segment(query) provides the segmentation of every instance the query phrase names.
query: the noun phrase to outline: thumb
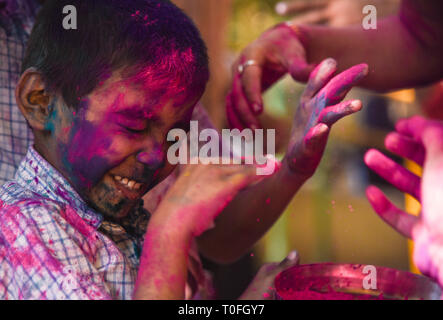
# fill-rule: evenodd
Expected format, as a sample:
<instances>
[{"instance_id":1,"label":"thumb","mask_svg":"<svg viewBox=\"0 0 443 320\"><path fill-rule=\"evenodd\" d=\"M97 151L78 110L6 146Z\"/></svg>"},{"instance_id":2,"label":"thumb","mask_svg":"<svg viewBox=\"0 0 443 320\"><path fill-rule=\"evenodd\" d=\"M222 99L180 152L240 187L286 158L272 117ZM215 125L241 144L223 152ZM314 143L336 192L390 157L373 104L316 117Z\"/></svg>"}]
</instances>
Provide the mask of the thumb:
<instances>
[{"instance_id":1,"label":"thumb","mask_svg":"<svg viewBox=\"0 0 443 320\"><path fill-rule=\"evenodd\" d=\"M300 258L299 253L295 250L294 250L290 252L285 259L284 259L277 265L278 273L291 267L299 264L300 260Z\"/></svg>"},{"instance_id":2,"label":"thumb","mask_svg":"<svg viewBox=\"0 0 443 320\"><path fill-rule=\"evenodd\" d=\"M330 129L327 125L323 123L319 123L310 129L306 135L304 139L305 154L310 156L318 154L321 157L326 146L330 130Z\"/></svg>"},{"instance_id":3,"label":"thumb","mask_svg":"<svg viewBox=\"0 0 443 320\"><path fill-rule=\"evenodd\" d=\"M317 64L309 64L304 60L300 58L295 58L289 65L289 69L288 71L291 76L295 81L300 82L307 82L311 73L315 68Z\"/></svg>"}]
</instances>

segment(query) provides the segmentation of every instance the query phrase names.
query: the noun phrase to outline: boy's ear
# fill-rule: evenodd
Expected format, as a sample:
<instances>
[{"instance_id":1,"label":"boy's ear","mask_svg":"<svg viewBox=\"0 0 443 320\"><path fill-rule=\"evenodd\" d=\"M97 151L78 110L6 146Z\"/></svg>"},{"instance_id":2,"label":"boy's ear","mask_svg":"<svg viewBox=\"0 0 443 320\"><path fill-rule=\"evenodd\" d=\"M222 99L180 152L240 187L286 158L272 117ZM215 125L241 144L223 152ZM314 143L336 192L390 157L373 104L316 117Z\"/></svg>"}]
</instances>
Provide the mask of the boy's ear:
<instances>
[{"instance_id":1,"label":"boy's ear","mask_svg":"<svg viewBox=\"0 0 443 320\"><path fill-rule=\"evenodd\" d=\"M50 115L51 96L46 92L46 88L41 73L33 68L30 68L25 71L20 78L15 91L16 99L17 104L25 118L26 118L29 124L33 129L42 131L45 130L46 124Z\"/></svg>"}]
</instances>

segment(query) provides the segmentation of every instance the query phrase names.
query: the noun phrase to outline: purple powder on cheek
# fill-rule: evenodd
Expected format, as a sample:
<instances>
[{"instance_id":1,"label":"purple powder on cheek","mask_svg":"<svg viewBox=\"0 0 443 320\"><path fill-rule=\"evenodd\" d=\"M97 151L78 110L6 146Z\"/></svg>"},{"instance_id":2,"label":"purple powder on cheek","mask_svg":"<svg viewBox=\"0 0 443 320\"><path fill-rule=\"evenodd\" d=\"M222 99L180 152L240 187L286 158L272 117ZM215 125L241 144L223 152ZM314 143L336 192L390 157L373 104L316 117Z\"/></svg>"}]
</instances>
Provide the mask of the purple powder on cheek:
<instances>
[{"instance_id":1,"label":"purple powder on cheek","mask_svg":"<svg viewBox=\"0 0 443 320\"><path fill-rule=\"evenodd\" d=\"M70 171L72 180L84 187L90 187L99 180L110 167L108 162L103 156L107 151L112 142L110 138L106 136L102 131L91 123L81 118L75 122L71 131L71 136L67 144L61 143L59 146L59 152L63 155L62 162L69 173Z\"/></svg>"}]
</instances>

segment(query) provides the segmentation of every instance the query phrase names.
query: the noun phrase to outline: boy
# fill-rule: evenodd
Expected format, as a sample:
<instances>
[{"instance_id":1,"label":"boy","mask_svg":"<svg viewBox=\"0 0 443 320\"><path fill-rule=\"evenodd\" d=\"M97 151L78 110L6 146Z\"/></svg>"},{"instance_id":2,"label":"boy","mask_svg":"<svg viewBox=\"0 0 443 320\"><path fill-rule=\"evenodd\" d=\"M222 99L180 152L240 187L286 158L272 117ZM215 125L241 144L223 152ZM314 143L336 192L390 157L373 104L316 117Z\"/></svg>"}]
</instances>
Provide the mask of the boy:
<instances>
[{"instance_id":1,"label":"boy","mask_svg":"<svg viewBox=\"0 0 443 320\"><path fill-rule=\"evenodd\" d=\"M253 166L227 165L190 165L169 191L147 224L149 216L142 208L141 197L171 173L174 167L165 160L168 147L167 134L172 128L187 128L194 107L203 93L208 76L206 50L197 30L186 16L168 1L149 0L111 1L78 1L48 1L42 9L31 36L16 93L17 104L34 133L35 141L19 168L14 180L4 185L1 190L0 245L0 293L3 298L44 299L124 299L183 298L188 277L188 254L193 241L211 226L215 217L223 210L216 227L198 239L202 253L218 261L231 260L257 240L275 220L293 194L314 171L323 152L330 126L341 117L359 110L362 104L348 102L325 108L343 98L346 93L366 72L366 66L357 66L332 79L336 66L332 60L326 60L313 74L294 125L294 135L281 169L273 176L259 183ZM251 212L256 209L258 216L267 214L260 199L273 194L272 189L279 183L288 183L287 190L274 197L267 209L271 213L261 226L251 225ZM76 6L78 16L78 30L63 30L61 9L68 4ZM238 241L226 254L220 240ZM236 197L237 193L253 182L257 184ZM251 201L251 195L260 196L259 201Z\"/></svg>"}]
</instances>

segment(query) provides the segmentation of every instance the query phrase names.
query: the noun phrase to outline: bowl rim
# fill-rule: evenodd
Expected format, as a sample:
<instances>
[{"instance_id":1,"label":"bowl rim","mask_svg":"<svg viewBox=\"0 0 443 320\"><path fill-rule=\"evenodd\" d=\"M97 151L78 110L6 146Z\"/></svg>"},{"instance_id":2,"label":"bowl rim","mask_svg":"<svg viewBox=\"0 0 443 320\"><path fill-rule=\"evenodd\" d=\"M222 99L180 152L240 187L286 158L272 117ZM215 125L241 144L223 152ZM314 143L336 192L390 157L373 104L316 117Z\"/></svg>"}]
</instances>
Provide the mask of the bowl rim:
<instances>
[{"instance_id":1,"label":"bowl rim","mask_svg":"<svg viewBox=\"0 0 443 320\"><path fill-rule=\"evenodd\" d=\"M344 287L333 285L332 280L338 282L347 281L349 287L349 292L355 295L369 295L374 296L384 294L388 297L394 297L408 299L426 299L424 300L440 299L442 295L442 291L439 285L429 277L411 272L387 267L364 264L341 263L325 262L298 265L290 267L284 270L277 275L274 280L274 285L277 298L281 298L288 289L284 287L284 281L295 281L296 276L300 275L307 279L311 276L321 280L323 274L325 279L331 278L329 286L338 292L342 291L345 292ZM377 276L377 283L380 287L375 290L367 290L362 287L353 287L349 285L358 281L362 281L366 275L362 271L365 266L371 266L375 267ZM299 290L291 288L294 292L307 290L303 288ZM352 290L358 290L358 292L353 293Z\"/></svg>"}]
</instances>

